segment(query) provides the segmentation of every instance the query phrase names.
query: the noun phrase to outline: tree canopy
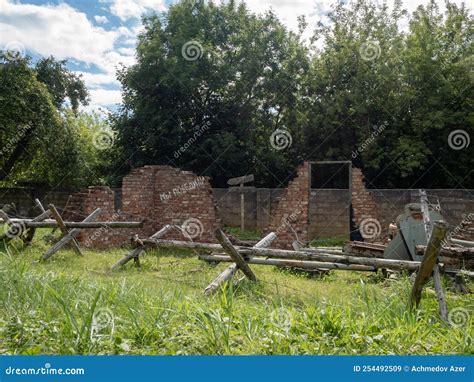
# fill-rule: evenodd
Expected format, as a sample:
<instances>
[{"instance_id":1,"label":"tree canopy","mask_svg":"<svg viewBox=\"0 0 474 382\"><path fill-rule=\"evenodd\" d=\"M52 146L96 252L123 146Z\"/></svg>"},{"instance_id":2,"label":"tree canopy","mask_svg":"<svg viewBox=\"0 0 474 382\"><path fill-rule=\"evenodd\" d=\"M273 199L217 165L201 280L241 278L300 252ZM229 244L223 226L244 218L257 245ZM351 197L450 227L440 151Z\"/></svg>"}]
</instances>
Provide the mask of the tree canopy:
<instances>
[{"instance_id":1,"label":"tree canopy","mask_svg":"<svg viewBox=\"0 0 474 382\"><path fill-rule=\"evenodd\" d=\"M113 126L118 131L116 170L126 172L130 168L150 163L171 164L211 176L215 185L223 185L228 178L251 172L256 173L259 185L280 186L301 160L351 160L365 172L372 185L379 187L453 187L458 182L472 186L472 179L465 179L472 170L472 146L457 151L450 147L448 135L459 129L472 136L472 17L466 9L449 3L443 14L433 1L415 11L406 30L399 28L406 13L398 1L390 12L386 5L379 6L364 0L354 2L351 7L336 5L328 16L330 22L316 28L313 41L323 41L317 53L302 40L301 34L288 31L270 10L263 15L254 15L241 3L230 2L218 5L212 2L184 0L170 7L167 13L145 18L137 49L137 64L118 73L124 92L124 105ZM270 144L275 134L285 149ZM300 19L301 33L306 21Z\"/></svg>"}]
</instances>

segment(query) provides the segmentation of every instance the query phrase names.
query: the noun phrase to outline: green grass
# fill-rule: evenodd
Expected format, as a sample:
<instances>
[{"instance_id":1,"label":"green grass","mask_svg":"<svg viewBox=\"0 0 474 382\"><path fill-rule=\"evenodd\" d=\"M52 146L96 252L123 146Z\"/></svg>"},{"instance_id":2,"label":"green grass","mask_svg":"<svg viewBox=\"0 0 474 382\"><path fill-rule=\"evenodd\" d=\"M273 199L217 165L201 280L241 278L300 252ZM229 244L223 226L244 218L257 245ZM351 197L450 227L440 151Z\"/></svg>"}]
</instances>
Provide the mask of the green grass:
<instances>
[{"instance_id":1,"label":"green grass","mask_svg":"<svg viewBox=\"0 0 474 382\"><path fill-rule=\"evenodd\" d=\"M326 247L343 246L349 239L348 237L344 236L345 237L341 237L322 239L315 239L310 242L310 245L314 247L319 247L317 246Z\"/></svg>"},{"instance_id":2,"label":"green grass","mask_svg":"<svg viewBox=\"0 0 474 382\"><path fill-rule=\"evenodd\" d=\"M256 229L245 229L242 231L239 227L235 227L225 226L225 231L229 233L235 237L241 240L258 240L262 237L260 231Z\"/></svg>"},{"instance_id":3,"label":"green grass","mask_svg":"<svg viewBox=\"0 0 474 382\"><path fill-rule=\"evenodd\" d=\"M212 297L205 296L203 290L226 265L211 266L198 260L191 252L151 252L142 258L142 268L136 268L131 262L121 270L111 272L107 268L126 253L126 249L103 252L85 251L85 257L79 257L71 250L60 251L46 262L38 262L38 257L51 245L39 240L26 250L17 242L0 251L0 354L460 354L473 353L472 318L462 327L449 326L438 318L437 301L430 284L424 291L421 307L415 315L406 309L411 284L406 276L394 282L373 274L338 271L319 279L281 271L274 267L251 266L260 281L255 284L245 281L235 287L231 284ZM447 301L450 309L458 307L469 308L473 296L454 294L447 291Z\"/></svg>"}]
</instances>

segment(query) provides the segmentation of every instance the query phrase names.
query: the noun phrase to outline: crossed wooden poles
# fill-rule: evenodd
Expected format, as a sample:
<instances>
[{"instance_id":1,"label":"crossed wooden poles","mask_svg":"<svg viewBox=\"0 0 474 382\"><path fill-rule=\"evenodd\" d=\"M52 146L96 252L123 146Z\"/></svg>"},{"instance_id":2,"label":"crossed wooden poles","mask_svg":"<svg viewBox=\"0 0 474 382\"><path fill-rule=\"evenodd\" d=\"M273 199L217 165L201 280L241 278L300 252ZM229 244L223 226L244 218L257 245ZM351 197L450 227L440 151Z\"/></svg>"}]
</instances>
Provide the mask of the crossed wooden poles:
<instances>
[{"instance_id":1,"label":"crossed wooden poles","mask_svg":"<svg viewBox=\"0 0 474 382\"><path fill-rule=\"evenodd\" d=\"M62 248L68 244L72 245L74 250L78 255L83 256L82 252L76 238L83 229L100 228L104 227L109 228L115 227L120 228L142 227L143 222L97 222L96 220L101 212L101 208L96 209L81 222L65 222L56 208L53 204L49 204L47 211L38 199L34 200L42 213L33 219L20 219L10 218L4 211L0 210L0 217L7 226L7 231L0 239L9 240L17 235L9 234L10 230L16 230L20 233L18 234L27 246L33 239L36 229L40 227L53 228L59 227L62 233L62 238L43 254L41 260L47 260ZM47 220L50 216L54 220Z\"/></svg>"}]
</instances>

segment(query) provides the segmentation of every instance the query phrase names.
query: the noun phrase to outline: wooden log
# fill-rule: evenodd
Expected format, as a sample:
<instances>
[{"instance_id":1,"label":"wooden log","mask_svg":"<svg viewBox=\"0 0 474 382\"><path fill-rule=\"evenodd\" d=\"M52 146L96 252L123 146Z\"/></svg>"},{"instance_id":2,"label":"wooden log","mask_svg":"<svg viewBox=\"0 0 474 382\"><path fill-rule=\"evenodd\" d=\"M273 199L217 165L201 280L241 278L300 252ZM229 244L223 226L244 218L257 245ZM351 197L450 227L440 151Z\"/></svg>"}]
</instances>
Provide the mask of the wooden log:
<instances>
[{"instance_id":1,"label":"wooden log","mask_svg":"<svg viewBox=\"0 0 474 382\"><path fill-rule=\"evenodd\" d=\"M215 280L205 288L204 292L208 295L213 293L219 289L223 284L231 279L237 271L238 267L236 262L228 267L220 274L219 274ZM271 232L258 242L254 247L258 248L267 247L271 244L276 237L276 234L273 232Z\"/></svg>"},{"instance_id":2,"label":"wooden log","mask_svg":"<svg viewBox=\"0 0 474 382\"><path fill-rule=\"evenodd\" d=\"M458 239L456 239L453 238L449 240L451 243L463 246L463 247L467 247L472 248L474 247L474 241L470 241Z\"/></svg>"},{"instance_id":3,"label":"wooden log","mask_svg":"<svg viewBox=\"0 0 474 382\"><path fill-rule=\"evenodd\" d=\"M43 254L42 259L45 260L52 256L54 254L60 249L68 243L80 233L81 228L74 228L65 236L46 252ZM88 216L84 220L84 222L88 222L96 219L102 210L99 208L94 211Z\"/></svg>"},{"instance_id":4,"label":"wooden log","mask_svg":"<svg viewBox=\"0 0 474 382\"><path fill-rule=\"evenodd\" d=\"M63 220L61 216L54 205L53 204L49 204L49 209L52 215L56 221L58 226L62 232L65 237L69 233L68 229L65 225ZM78 243L75 238L71 238L71 242L75 251L79 256L83 256Z\"/></svg>"},{"instance_id":5,"label":"wooden log","mask_svg":"<svg viewBox=\"0 0 474 382\"><path fill-rule=\"evenodd\" d=\"M315 260L323 262L328 262L349 264L362 265L379 268L416 271L420 267L420 262L413 261L377 258L372 258L342 255L339 254L335 255L331 253L327 254L320 252L311 252L286 250L263 248L234 247L242 256L250 256L267 257L294 260ZM146 245L150 245L167 248L187 248L205 250L212 252L218 252L222 250L222 246L218 244L214 244L168 240L150 241L146 239L142 242Z\"/></svg>"},{"instance_id":6,"label":"wooden log","mask_svg":"<svg viewBox=\"0 0 474 382\"><path fill-rule=\"evenodd\" d=\"M446 321L448 320L448 311L440 274L439 268L436 262L433 269L433 275L434 285L439 305L440 315L443 320ZM425 190L420 190L420 194L421 206L426 234L427 242L429 242L432 230L432 224L430 219L427 196ZM435 261L438 262L438 259Z\"/></svg>"},{"instance_id":7,"label":"wooden log","mask_svg":"<svg viewBox=\"0 0 474 382\"><path fill-rule=\"evenodd\" d=\"M135 259L139 259L140 254L144 251L144 247L142 243L138 241L135 237L131 240L138 246L133 249L126 255L121 259L113 265L112 264L111 270L113 270L124 265L130 261L130 260L134 259L136 265L138 266L141 264ZM163 236L172 229L172 225L165 225L162 229L158 231L149 238L151 239L158 239Z\"/></svg>"},{"instance_id":8,"label":"wooden log","mask_svg":"<svg viewBox=\"0 0 474 382\"><path fill-rule=\"evenodd\" d=\"M433 230L424 255L422 259L421 264L414 283L412 290L409 306L414 309L419 305L421 298L421 294L423 287L426 283L431 275L441 248L442 242L447 235L448 227L447 223L442 221L438 221L433 224Z\"/></svg>"},{"instance_id":9,"label":"wooden log","mask_svg":"<svg viewBox=\"0 0 474 382\"><path fill-rule=\"evenodd\" d=\"M36 204L42 212L46 212L46 211L41 202L37 197L35 200L35 202Z\"/></svg>"},{"instance_id":10,"label":"wooden log","mask_svg":"<svg viewBox=\"0 0 474 382\"><path fill-rule=\"evenodd\" d=\"M215 233L216 238L220 243L225 252L232 258L239 268L250 280L255 281L257 280L256 277L241 255L237 250L232 244L222 231L222 230L218 229Z\"/></svg>"},{"instance_id":11,"label":"wooden log","mask_svg":"<svg viewBox=\"0 0 474 382\"><path fill-rule=\"evenodd\" d=\"M33 240L36 230L36 228L30 227L29 229L28 227L24 241L25 245L30 245ZM45 211L43 207L42 209L42 213L36 217L31 221L35 222L39 222L44 220L49 217L50 213L49 209Z\"/></svg>"},{"instance_id":12,"label":"wooden log","mask_svg":"<svg viewBox=\"0 0 474 382\"><path fill-rule=\"evenodd\" d=\"M129 222L131 221L124 222L109 221L99 222L71 222L65 221L64 224L66 228L81 228L85 229L106 228L139 228L143 227L143 222ZM37 222L32 219L17 219L16 218L8 220L13 223L17 222L24 224L25 227L30 228L57 228L58 224L56 220L49 220ZM0 222L2 224L3 219Z\"/></svg>"},{"instance_id":13,"label":"wooden log","mask_svg":"<svg viewBox=\"0 0 474 382\"><path fill-rule=\"evenodd\" d=\"M376 268L368 266L347 264L334 263L302 260L293 260L269 258L267 259L255 257L248 260L249 264L267 265L298 268L311 269L329 269L340 270L363 271L368 271L373 272ZM229 256L221 255L199 255L200 258L207 261L222 262L231 262L235 261Z\"/></svg>"}]
</instances>

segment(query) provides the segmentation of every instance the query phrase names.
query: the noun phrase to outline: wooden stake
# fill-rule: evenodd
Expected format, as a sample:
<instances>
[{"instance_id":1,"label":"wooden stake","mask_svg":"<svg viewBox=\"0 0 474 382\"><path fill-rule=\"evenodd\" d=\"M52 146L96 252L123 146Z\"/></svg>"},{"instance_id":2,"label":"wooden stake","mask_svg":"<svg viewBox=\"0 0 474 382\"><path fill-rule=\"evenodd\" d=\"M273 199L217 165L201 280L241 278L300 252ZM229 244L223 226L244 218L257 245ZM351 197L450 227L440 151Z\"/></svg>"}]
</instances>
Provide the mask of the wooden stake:
<instances>
[{"instance_id":1,"label":"wooden stake","mask_svg":"<svg viewBox=\"0 0 474 382\"><path fill-rule=\"evenodd\" d=\"M144 250L143 244L137 243L137 248L132 249L129 253L113 265L112 264L111 270L113 270L124 265L130 261L130 260L134 259L135 265L140 266L139 257ZM173 228L171 225L165 225L162 229L158 231L150 237L151 240L158 239L163 236ZM134 241L137 242L137 240Z\"/></svg>"},{"instance_id":2,"label":"wooden stake","mask_svg":"<svg viewBox=\"0 0 474 382\"><path fill-rule=\"evenodd\" d=\"M446 301L443 289L442 282L438 265L434 264L433 273L434 285L436 293L438 299L440 315L443 320L447 322L448 320L448 310ZM424 223L425 223L425 230L427 239L427 243L430 239L432 228L432 224L431 224L428 206L428 201L426 193L424 190L420 190L420 197Z\"/></svg>"},{"instance_id":3,"label":"wooden stake","mask_svg":"<svg viewBox=\"0 0 474 382\"><path fill-rule=\"evenodd\" d=\"M37 228L31 227L27 229L25 238L23 240L25 245L29 245L32 241L34 237ZM40 222L48 218L50 214L50 210L44 210L44 208L43 207L43 212L31 221L34 222Z\"/></svg>"},{"instance_id":4,"label":"wooden stake","mask_svg":"<svg viewBox=\"0 0 474 382\"><path fill-rule=\"evenodd\" d=\"M81 232L81 228L75 228L71 230L66 235L52 247L45 253L43 254L42 259L45 260L49 258L73 239ZM100 207L94 211L88 216L84 220L84 222L95 220L101 212Z\"/></svg>"},{"instance_id":5,"label":"wooden stake","mask_svg":"<svg viewBox=\"0 0 474 382\"><path fill-rule=\"evenodd\" d=\"M219 228L215 233L216 238L220 243L225 252L228 254L237 265L240 270L252 281L258 281L255 275L247 264L244 259L235 248L230 241Z\"/></svg>"},{"instance_id":6,"label":"wooden stake","mask_svg":"<svg viewBox=\"0 0 474 382\"><path fill-rule=\"evenodd\" d=\"M265 265L278 266L295 268L314 269L330 269L339 270L362 271L367 271L374 272L376 268L368 266L360 265L323 262L304 260L293 260L269 258L260 258L254 257L248 260L248 264ZM221 255L200 255L199 257L204 260L218 262L232 262L235 260L229 256Z\"/></svg>"},{"instance_id":7,"label":"wooden stake","mask_svg":"<svg viewBox=\"0 0 474 382\"><path fill-rule=\"evenodd\" d=\"M66 236L69 232L61 216L54 205L53 204L49 204L49 211L50 209L52 215L56 221L58 225L64 236ZM75 238L71 238L71 242L75 251L79 256L83 256L78 243Z\"/></svg>"},{"instance_id":8,"label":"wooden stake","mask_svg":"<svg viewBox=\"0 0 474 382\"><path fill-rule=\"evenodd\" d=\"M436 264L437 258L442 246L442 242L447 235L448 227L447 223L443 221L438 221L434 223L432 233L425 252L413 286L409 305L412 309L416 309L420 302L421 298L421 294L423 287L426 283L431 275Z\"/></svg>"},{"instance_id":9,"label":"wooden stake","mask_svg":"<svg viewBox=\"0 0 474 382\"><path fill-rule=\"evenodd\" d=\"M213 293L219 289L225 282L230 280L234 275L238 269L236 262L228 267L220 274L217 277L214 281L205 288L204 292L208 295ZM253 248L260 248L269 246L273 241L276 237L276 235L273 231L272 233L270 233L257 243Z\"/></svg>"}]
</instances>

